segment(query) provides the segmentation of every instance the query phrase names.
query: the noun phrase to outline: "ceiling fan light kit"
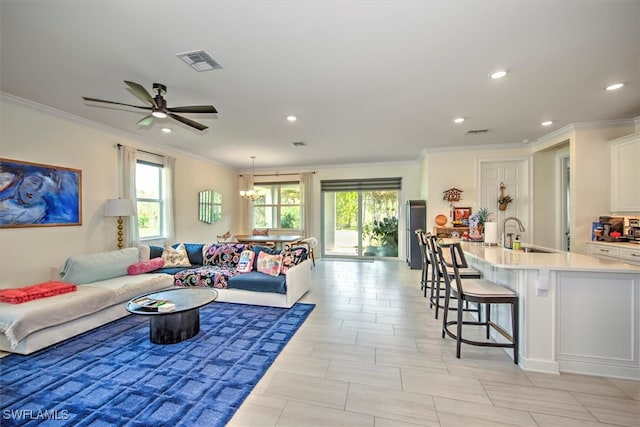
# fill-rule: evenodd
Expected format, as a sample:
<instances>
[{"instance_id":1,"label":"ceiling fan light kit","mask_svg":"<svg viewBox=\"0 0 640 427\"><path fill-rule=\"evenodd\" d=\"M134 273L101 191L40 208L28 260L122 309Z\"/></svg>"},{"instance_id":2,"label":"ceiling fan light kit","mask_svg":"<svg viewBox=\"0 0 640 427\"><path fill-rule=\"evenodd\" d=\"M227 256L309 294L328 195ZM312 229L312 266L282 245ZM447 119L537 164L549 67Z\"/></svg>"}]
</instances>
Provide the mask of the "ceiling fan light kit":
<instances>
[{"instance_id":1,"label":"ceiling fan light kit","mask_svg":"<svg viewBox=\"0 0 640 427\"><path fill-rule=\"evenodd\" d=\"M170 117L175 120L201 131L209 127L195 121L174 113L216 114L218 113L213 105L204 105L173 107L167 107L167 103L163 96L167 92L167 87L163 84L157 83L153 83L153 89L156 93L155 98L141 85L137 83L129 81L124 81L135 95L141 100L150 104L149 106L140 106L88 97L83 97L84 101L126 106L146 110L150 110L151 114L138 121L136 125L143 126L148 126L152 124L154 118L163 118Z\"/></svg>"}]
</instances>

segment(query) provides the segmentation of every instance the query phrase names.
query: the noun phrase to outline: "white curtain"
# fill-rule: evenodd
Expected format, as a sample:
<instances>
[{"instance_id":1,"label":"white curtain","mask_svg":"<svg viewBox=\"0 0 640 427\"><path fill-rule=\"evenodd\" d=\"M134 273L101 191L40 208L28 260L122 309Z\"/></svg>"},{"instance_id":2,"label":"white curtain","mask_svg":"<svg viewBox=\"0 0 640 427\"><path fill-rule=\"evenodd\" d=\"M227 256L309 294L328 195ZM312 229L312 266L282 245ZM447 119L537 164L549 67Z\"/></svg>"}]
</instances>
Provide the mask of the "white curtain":
<instances>
[{"instance_id":1,"label":"white curtain","mask_svg":"<svg viewBox=\"0 0 640 427\"><path fill-rule=\"evenodd\" d=\"M165 208L165 226L166 240L169 242L173 242L175 237L175 205L174 201L175 187L174 179L175 163L176 159L171 157L163 157L163 164L165 180L165 192L164 196Z\"/></svg>"},{"instance_id":2,"label":"white curtain","mask_svg":"<svg viewBox=\"0 0 640 427\"><path fill-rule=\"evenodd\" d=\"M236 234L250 234L252 219L252 201L246 198L240 197L240 206L239 223L235 226L239 228ZM245 191L253 188L254 184L252 176L247 174L239 175L239 191Z\"/></svg>"},{"instance_id":3,"label":"white curtain","mask_svg":"<svg viewBox=\"0 0 640 427\"><path fill-rule=\"evenodd\" d=\"M137 149L121 145L119 148L119 161L121 182L120 183L120 197L124 199L129 199L133 201L135 215L125 219L125 241L127 247L135 247L139 245L139 237L137 211L136 202L136 169L138 154Z\"/></svg>"},{"instance_id":4,"label":"white curtain","mask_svg":"<svg viewBox=\"0 0 640 427\"><path fill-rule=\"evenodd\" d=\"M301 200L301 228L305 237L312 237L314 228L313 219L313 172L304 172L300 174Z\"/></svg>"}]
</instances>

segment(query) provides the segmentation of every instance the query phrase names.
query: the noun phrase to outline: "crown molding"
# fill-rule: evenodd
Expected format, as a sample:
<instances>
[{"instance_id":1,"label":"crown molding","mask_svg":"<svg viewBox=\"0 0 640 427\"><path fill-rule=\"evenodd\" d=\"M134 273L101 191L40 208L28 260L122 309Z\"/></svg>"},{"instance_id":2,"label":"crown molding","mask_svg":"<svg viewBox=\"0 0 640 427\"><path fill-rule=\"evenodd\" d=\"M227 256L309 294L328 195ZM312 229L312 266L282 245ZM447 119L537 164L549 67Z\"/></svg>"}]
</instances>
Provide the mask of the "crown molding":
<instances>
[{"instance_id":1,"label":"crown molding","mask_svg":"<svg viewBox=\"0 0 640 427\"><path fill-rule=\"evenodd\" d=\"M527 146L521 143L509 143L505 144L492 144L474 145L470 145L447 147L441 147L427 148L423 150L424 154L422 157L426 156L428 153L443 152L466 151L475 150L477 151L511 149L521 149Z\"/></svg>"},{"instance_id":2,"label":"crown molding","mask_svg":"<svg viewBox=\"0 0 640 427\"><path fill-rule=\"evenodd\" d=\"M226 165L206 157L187 152L174 147L169 147L144 138L132 133L94 121L41 104L0 91L0 100L11 102L15 104L24 106L54 116L85 126L113 134L117 137L121 137L154 147L158 150L164 153L176 153L224 168L233 169Z\"/></svg>"},{"instance_id":3,"label":"crown molding","mask_svg":"<svg viewBox=\"0 0 640 427\"><path fill-rule=\"evenodd\" d=\"M540 145L574 131L588 129L598 129L629 126L628 127L638 126L640 123L640 117L635 118L595 121L575 122L558 129L541 137L536 140L531 142L531 145Z\"/></svg>"}]
</instances>

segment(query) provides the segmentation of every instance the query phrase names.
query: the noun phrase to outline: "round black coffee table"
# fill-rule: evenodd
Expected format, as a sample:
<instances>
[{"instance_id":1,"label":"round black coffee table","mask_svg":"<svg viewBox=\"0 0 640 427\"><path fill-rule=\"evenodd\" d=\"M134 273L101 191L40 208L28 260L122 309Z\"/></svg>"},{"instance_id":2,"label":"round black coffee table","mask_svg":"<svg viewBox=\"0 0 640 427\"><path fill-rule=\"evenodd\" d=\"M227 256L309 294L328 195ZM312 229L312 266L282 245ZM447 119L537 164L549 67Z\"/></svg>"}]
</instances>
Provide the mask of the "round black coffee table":
<instances>
[{"instance_id":1,"label":"round black coffee table","mask_svg":"<svg viewBox=\"0 0 640 427\"><path fill-rule=\"evenodd\" d=\"M155 292L135 297L126 304L126 310L137 315L145 315L150 317L150 341L155 344L175 344L193 337L200 331L200 325L199 308L214 301L219 294L212 288L178 288ZM146 297L159 300L168 300L175 305L175 310L168 312L157 312L144 310L131 302L142 297Z\"/></svg>"}]
</instances>

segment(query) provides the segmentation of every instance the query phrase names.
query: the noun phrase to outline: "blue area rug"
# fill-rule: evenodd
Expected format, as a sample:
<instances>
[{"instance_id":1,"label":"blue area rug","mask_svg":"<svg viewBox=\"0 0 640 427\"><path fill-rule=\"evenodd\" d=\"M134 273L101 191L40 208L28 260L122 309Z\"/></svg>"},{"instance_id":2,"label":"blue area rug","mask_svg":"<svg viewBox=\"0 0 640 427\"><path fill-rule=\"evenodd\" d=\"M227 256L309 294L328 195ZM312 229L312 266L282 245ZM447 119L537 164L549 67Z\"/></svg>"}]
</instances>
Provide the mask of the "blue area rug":
<instances>
[{"instance_id":1,"label":"blue area rug","mask_svg":"<svg viewBox=\"0 0 640 427\"><path fill-rule=\"evenodd\" d=\"M129 316L29 356L11 355L1 359L0 388L1 402L0 425L53 426L177 426L221 426L225 425L315 306L299 303L288 309L224 303L214 303L200 309L201 325L199 334L189 340L174 345L157 345L149 343L149 325L147 316Z\"/></svg>"}]
</instances>

